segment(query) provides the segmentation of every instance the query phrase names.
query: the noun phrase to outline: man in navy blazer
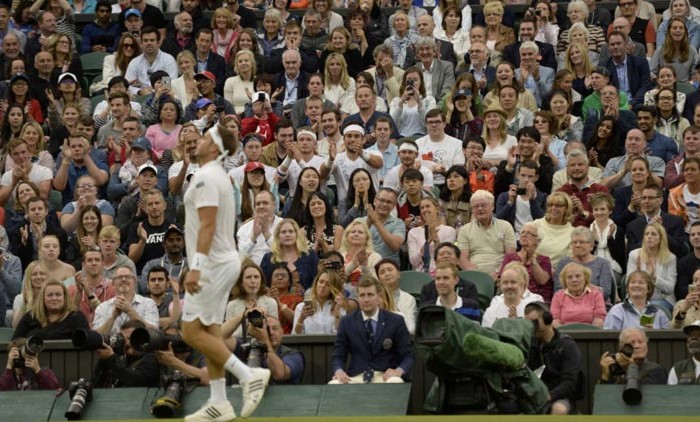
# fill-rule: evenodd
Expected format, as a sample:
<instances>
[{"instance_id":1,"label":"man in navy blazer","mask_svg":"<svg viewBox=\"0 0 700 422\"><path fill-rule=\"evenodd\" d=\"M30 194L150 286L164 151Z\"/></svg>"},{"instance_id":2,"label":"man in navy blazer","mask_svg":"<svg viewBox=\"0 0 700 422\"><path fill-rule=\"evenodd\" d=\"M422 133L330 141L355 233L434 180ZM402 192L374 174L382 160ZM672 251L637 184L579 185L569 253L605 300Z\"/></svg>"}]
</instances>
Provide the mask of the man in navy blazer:
<instances>
[{"instance_id":1,"label":"man in navy blazer","mask_svg":"<svg viewBox=\"0 0 700 422\"><path fill-rule=\"evenodd\" d=\"M202 28L197 33L195 39L195 45L193 51L196 60L195 67L195 73L200 73L204 71L210 71L216 78L215 92L220 95L223 95L223 89L226 78L226 63L223 57L211 51L213 36L212 30L208 28Z\"/></svg>"},{"instance_id":2,"label":"man in navy blazer","mask_svg":"<svg viewBox=\"0 0 700 422\"><path fill-rule=\"evenodd\" d=\"M683 219L679 217L665 212L661 210L661 205L663 201L663 192L662 188L656 185L648 185L642 192L641 209L644 214L626 225L627 249L628 253L633 250L641 247L644 231L647 225L651 222L656 222L662 225L666 229L669 249L679 258L685 256L688 252L688 236L685 231L685 224Z\"/></svg>"},{"instance_id":3,"label":"man in navy blazer","mask_svg":"<svg viewBox=\"0 0 700 422\"><path fill-rule=\"evenodd\" d=\"M619 31L610 32L608 45L611 56L604 65L610 71L610 83L628 95L630 106L632 106L643 103L644 94L652 88L650 77L650 70L646 58L627 54L626 48L628 39L627 35ZM626 69L626 88L623 84L618 75L618 65L621 70Z\"/></svg>"},{"instance_id":4,"label":"man in navy blazer","mask_svg":"<svg viewBox=\"0 0 700 422\"><path fill-rule=\"evenodd\" d=\"M556 71L557 69L557 61L553 46L550 44L534 40L536 33L536 23L532 18L526 17L520 22L519 31L519 41L505 47L503 53L503 60L512 63L516 69L520 66L521 61L520 56L520 47L523 42L530 41L534 41L537 45L539 49L539 55L541 58L538 62L543 66L548 67Z\"/></svg>"},{"instance_id":5,"label":"man in navy blazer","mask_svg":"<svg viewBox=\"0 0 700 422\"><path fill-rule=\"evenodd\" d=\"M277 97L277 101L283 101L285 108L291 111L291 108L296 101L309 96L308 85L308 74L301 70L301 56L299 52L295 50L285 50L282 55L284 71L274 75L273 78L275 85L274 89L281 89L281 94ZM290 92L286 92L288 87L292 88Z\"/></svg>"},{"instance_id":6,"label":"man in navy blazer","mask_svg":"<svg viewBox=\"0 0 700 422\"><path fill-rule=\"evenodd\" d=\"M328 384L391 383L401 383L408 375L415 361L410 335L402 316L379 308L381 299L379 293L380 289L379 282L373 278L366 277L360 280L357 287L357 296L360 309L342 318L339 325L332 360L333 378ZM344 369L349 353L350 359L347 373Z\"/></svg>"}]
</instances>

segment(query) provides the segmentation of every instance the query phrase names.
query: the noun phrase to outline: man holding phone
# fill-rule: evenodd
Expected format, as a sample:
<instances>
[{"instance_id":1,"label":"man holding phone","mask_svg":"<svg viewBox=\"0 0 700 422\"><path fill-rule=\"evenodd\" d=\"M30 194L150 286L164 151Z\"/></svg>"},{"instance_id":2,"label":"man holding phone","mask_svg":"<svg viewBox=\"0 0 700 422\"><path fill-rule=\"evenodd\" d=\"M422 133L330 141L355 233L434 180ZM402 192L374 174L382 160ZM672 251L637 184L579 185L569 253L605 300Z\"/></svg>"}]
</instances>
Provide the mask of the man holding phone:
<instances>
[{"instance_id":1,"label":"man holding phone","mask_svg":"<svg viewBox=\"0 0 700 422\"><path fill-rule=\"evenodd\" d=\"M539 169L535 162L530 160L526 160L520 163L517 174L518 183L510 185L509 190L500 194L497 199L496 208L496 218L508 221L514 226L517 235L519 235L522 227L527 223L535 220L544 217L545 213L547 195L536 188L535 184L539 177Z\"/></svg>"},{"instance_id":2,"label":"man holding phone","mask_svg":"<svg viewBox=\"0 0 700 422\"><path fill-rule=\"evenodd\" d=\"M512 184L518 184L517 173L519 165L526 160L530 160L537 164L539 177L535 183L536 188L541 191L547 193L551 192L554 169L552 161L543 150L540 133L532 126L526 126L517 132L516 137L518 141L518 145L512 148L509 152L508 158L499 164L496 176L494 189L497 196L504 192L507 192Z\"/></svg>"}]
</instances>

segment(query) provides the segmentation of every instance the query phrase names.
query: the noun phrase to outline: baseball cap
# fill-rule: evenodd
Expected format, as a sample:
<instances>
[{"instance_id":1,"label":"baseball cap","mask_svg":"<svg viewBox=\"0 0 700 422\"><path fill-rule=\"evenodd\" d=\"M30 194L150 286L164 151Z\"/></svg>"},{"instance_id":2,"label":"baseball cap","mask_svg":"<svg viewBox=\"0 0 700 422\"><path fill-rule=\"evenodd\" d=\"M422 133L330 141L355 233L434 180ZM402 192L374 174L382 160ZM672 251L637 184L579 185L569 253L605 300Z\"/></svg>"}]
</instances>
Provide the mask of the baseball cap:
<instances>
[{"instance_id":1,"label":"baseball cap","mask_svg":"<svg viewBox=\"0 0 700 422\"><path fill-rule=\"evenodd\" d=\"M132 149L135 148L141 149L150 152L151 150L151 144L149 140L144 137L140 137L135 139L132 143Z\"/></svg>"},{"instance_id":2,"label":"baseball cap","mask_svg":"<svg viewBox=\"0 0 700 422\"><path fill-rule=\"evenodd\" d=\"M68 72L65 73L61 74L58 78L58 82L59 84L67 80L77 84L78 80L75 74Z\"/></svg>"},{"instance_id":3,"label":"baseball cap","mask_svg":"<svg viewBox=\"0 0 700 422\"><path fill-rule=\"evenodd\" d=\"M263 164L259 162L252 161L247 163L245 167L245 171L246 173L251 172L257 170L263 170L263 172L265 168Z\"/></svg>"},{"instance_id":4,"label":"baseball cap","mask_svg":"<svg viewBox=\"0 0 700 422\"><path fill-rule=\"evenodd\" d=\"M127 19L131 16L136 16L140 18L142 18L142 14L138 9L134 8L129 8L125 13L125 19Z\"/></svg>"},{"instance_id":5,"label":"baseball cap","mask_svg":"<svg viewBox=\"0 0 700 422\"><path fill-rule=\"evenodd\" d=\"M197 73L194 77L195 80L205 78L211 80L212 82L216 82L216 77L212 72L208 71L202 71L204 72Z\"/></svg>"},{"instance_id":6,"label":"baseball cap","mask_svg":"<svg viewBox=\"0 0 700 422\"><path fill-rule=\"evenodd\" d=\"M466 98L472 95L472 94L471 90L467 89L461 89L456 92L455 93L452 98L454 100L453 101L458 99L459 98Z\"/></svg>"},{"instance_id":7,"label":"baseball cap","mask_svg":"<svg viewBox=\"0 0 700 422\"><path fill-rule=\"evenodd\" d=\"M206 98L202 98L196 101L196 109L199 110L208 106L213 103L210 99Z\"/></svg>"},{"instance_id":8,"label":"baseball cap","mask_svg":"<svg viewBox=\"0 0 700 422\"><path fill-rule=\"evenodd\" d=\"M169 234L173 233L177 233L181 235L182 236L184 236L184 232L176 225L172 224L174 225L170 225L164 234L164 239L168 237Z\"/></svg>"},{"instance_id":9,"label":"baseball cap","mask_svg":"<svg viewBox=\"0 0 700 422\"><path fill-rule=\"evenodd\" d=\"M10 81L10 84L12 84L16 81L21 79L28 83L29 83L29 80L27 75L22 73L18 73L14 75L13 75Z\"/></svg>"},{"instance_id":10,"label":"baseball cap","mask_svg":"<svg viewBox=\"0 0 700 422\"><path fill-rule=\"evenodd\" d=\"M155 166L152 164L146 163L139 167L138 172L138 174L140 174L147 170L150 170L153 171L157 176L158 172L156 166Z\"/></svg>"},{"instance_id":11,"label":"baseball cap","mask_svg":"<svg viewBox=\"0 0 700 422\"><path fill-rule=\"evenodd\" d=\"M695 330L700 329L700 320L696 320L690 324L685 326L683 329L684 333L687 335L689 335L692 330Z\"/></svg>"}]
</instances>

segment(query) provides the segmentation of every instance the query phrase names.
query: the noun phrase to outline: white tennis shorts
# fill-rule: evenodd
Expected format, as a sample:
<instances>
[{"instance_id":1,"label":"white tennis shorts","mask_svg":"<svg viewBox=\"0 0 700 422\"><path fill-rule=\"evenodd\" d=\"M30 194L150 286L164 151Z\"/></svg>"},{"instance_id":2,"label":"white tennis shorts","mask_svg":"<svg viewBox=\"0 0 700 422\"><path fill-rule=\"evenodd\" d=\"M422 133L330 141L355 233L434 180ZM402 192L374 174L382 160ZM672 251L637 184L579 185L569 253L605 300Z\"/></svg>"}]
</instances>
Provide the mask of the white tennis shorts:
<instances>
[{"instance_id":1,"label":"white tennis shorts","mask_svg":"<svg viewBox=\"0 0 700 422\"><path fill-rule=\"evenodd\" d=\"M208 326L215 324L222 324L225 316L225 310L231 290L240 272L241 266L241 262L237 255L236 257L228 262L221 264L216 264L204 269L201 273L200 282L201 290L195 294L186 293L183 307L182 320L188 322L192 322L198 319L203 325Z\"/></svg>"}]
</instances>

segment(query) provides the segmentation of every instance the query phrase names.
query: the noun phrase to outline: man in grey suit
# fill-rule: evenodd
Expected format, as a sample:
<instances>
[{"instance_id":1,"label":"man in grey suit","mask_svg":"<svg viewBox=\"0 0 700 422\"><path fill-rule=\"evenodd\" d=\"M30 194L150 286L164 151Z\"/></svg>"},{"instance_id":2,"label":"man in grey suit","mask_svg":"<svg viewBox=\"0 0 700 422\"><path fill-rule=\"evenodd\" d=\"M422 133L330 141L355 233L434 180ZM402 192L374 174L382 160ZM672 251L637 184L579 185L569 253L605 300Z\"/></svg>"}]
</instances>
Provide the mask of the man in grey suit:
<instances>
[{"instance_id":1,"label":"man in grey suit","mask_svg":"<svg viewBox=\"0 0 700 422\"><path fill-rule=\"evenodd\" d=\"M551 68L540 65L538 61L539 52L539 48L535 42L531 41L527 41L522 43L519 49L521 62L520 66L515 73L522 86L531 91L535 98L538 106L542 108L542 100L552 88L555 76L554 72Z\"/></svg>"},{"instance_id":2,"label":"man in grey suit","mask_svg":"<svg viewBox=\"0 0 700 422\"><path fill-rule=\"evenodd\" d=\"M426 90L426 95L430 95L434 97L437 103L445 94L447 94L455 83L454 72L454 66L449 62L442 60L436 58L438 53L437 44L433 38L425 37L421 37L416 44L416 50L420 62L417 66L421 69Z\"/></svg>"}]
</instances>

